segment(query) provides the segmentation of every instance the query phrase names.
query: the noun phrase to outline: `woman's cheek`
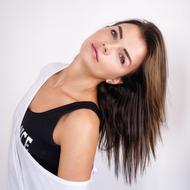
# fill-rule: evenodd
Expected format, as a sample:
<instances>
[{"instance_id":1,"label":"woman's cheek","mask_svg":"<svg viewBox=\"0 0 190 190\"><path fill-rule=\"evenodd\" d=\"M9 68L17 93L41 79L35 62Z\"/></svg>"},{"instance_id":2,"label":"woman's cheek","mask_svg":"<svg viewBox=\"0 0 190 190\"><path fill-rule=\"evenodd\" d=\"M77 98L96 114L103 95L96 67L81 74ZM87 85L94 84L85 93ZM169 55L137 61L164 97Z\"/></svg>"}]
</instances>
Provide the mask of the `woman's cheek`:
<instances>
[{"instance_id":1,"label":"woman's cheek","mask_svg":"<svg viewBox=\"0 0 190 190\"><path fill-rule=\"evenodd\" d=\"M101 63L104 71L107 76L107 77L111 78L115 78L116 77L119 75L119 71L120 69L117 64L117 63L113 61L114 62L111 61L109 62L105 61L107 62L103 62Z\"/></svg>"}]
</instances>

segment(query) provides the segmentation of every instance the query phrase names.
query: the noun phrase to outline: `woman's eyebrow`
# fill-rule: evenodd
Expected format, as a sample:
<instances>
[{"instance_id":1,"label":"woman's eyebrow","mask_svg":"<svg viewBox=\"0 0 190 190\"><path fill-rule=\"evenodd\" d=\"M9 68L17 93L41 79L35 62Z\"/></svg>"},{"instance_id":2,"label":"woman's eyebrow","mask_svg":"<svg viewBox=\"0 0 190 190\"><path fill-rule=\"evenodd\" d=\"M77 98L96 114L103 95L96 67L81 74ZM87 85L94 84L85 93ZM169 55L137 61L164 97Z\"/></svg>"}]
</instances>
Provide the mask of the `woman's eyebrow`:
<instances>
[{"instance_id":1,"label":"woman's eyebrow","mask_svg":"<svg viewBox=\"0 0 190 190\"><path fill-rule=\"evenodd\" d=\"M118 25L120 37L121 40L123 37L123 31L121 26L119 25Z\"/></svg>"},{"instance_id":2,"label":"woman's eyebrow","mask_svg":"<svg viewBox=\"0 0 190 190\"><path fill-rule=\"evenodd\" d=\"M124 50L124 51L129 60L130 64L132 64L132 60L127 50L126 49L125 47Z\"/></svg>"},{"instance_id":3,"label":"woman's eyebrow","mask_svg":"<svg viewBox=\"0 0 190 190\"><path fill-rule=\"evenodd\" d=\"M119 30L120 39L124 38L123 37L123 31L121 26L119 25L117 25ZM130 62L131 65L132 61L132 60L126 48L124 48L124 51Z\"/></svg>"}]
</instances>

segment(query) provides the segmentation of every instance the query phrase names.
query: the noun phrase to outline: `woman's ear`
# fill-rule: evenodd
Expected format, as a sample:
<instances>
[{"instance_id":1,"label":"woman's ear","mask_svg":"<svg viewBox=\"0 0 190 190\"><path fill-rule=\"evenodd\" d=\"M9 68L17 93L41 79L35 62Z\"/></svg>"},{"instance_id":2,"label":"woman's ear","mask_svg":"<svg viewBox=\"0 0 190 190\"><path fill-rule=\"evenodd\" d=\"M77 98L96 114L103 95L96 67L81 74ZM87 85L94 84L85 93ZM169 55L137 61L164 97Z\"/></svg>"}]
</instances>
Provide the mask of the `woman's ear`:
<instances>
[{"instance_id":1,"label":"woman's ear","mask_svg":"<svg viewBox=\"0 0 190 190\"><path fill-rule=\"evenodd\" d=\"M123 82L121 78L118 78L114 79L108 79L107 78L106 83L113 84L122 84Z\"/></svg>"}]
</instances>

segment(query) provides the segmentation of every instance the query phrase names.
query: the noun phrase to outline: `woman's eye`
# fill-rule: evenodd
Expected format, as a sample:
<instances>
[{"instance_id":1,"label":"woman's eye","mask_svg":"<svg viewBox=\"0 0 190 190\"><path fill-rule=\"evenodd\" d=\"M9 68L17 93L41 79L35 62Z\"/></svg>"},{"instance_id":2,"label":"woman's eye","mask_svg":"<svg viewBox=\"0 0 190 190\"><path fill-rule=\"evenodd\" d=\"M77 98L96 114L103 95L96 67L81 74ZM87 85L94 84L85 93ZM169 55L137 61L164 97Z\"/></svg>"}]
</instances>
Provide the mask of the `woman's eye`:
<instances>
[{"instance_id":1,"label":"woman's eye","mask_svg":"<svg viewBox=\"0 0 190 190\"><path fill-rule=\"evenodd\" d=\"M124 64L125 62L125 56L122 55L124 54L119 54L119 58L121 63ZM118 35L116 30L112 29L111 32L111 33L114 38L115 39L116 39Z\"/></svg>"},{"instance_id":2,"label":"woman's eye","mask_svg":"<svg viewBox=\"0 0 190 190\"><path fill-rule=\"evenodd\" d=\"M125 57L121 54L119 54L119 58L121 63L124 64L125 62Z\"/></svg>"},{"instance_id":3,"label":"woman's eye","mask_svg":"<svg viewBox=\"0 0 190 190\"><path fill-rule=\"evenodd\" d=\"M111 32L112 36L115 38L117 38L117 34L116 30L112 29Z\"/></svg>"}]
</instances>

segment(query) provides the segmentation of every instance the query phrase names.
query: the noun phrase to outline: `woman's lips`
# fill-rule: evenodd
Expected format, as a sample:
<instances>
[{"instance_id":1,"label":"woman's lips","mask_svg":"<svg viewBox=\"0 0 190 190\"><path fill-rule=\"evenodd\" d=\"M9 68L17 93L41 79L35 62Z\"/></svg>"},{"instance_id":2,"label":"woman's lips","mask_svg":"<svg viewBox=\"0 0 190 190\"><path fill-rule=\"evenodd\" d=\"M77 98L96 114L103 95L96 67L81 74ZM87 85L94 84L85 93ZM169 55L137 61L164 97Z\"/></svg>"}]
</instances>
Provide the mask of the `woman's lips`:
<instances>
[{"instance_id":1,"label":"woman's lips","mask_svg":"<svg viewBox=\"0 0 190 190\"><path fill-rule=\"evenodd\" d=\"M92 42L92 48L95 53L96 59L98 63L98 53L96 48L94 44Z\"/></svg>"}]
</instances>

